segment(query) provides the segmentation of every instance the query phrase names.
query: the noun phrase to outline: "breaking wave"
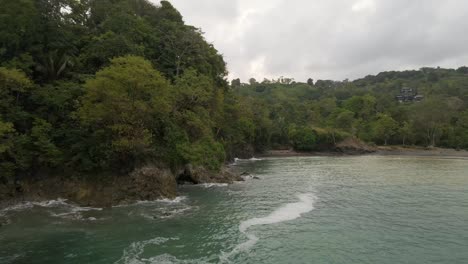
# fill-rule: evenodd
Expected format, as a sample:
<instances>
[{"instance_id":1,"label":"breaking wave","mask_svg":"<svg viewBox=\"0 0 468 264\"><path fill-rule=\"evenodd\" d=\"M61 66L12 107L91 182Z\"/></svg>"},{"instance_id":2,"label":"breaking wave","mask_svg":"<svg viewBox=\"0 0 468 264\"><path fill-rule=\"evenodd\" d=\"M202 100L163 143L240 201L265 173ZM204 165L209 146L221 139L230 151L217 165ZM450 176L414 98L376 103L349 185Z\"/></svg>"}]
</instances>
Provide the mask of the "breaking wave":
<instances>
[{"instance_id":1,"label":"breaking wave","mask_svg":"<svg viewBox=\"0 0 468 264\"><path fill-rule=\"evenodd\" d=\"M260 161L264 159L258 158L253 157L249 159L246 159L234 158L234 162L230 165L235 165L240 162L245 162Z\"/></svg>"},{"instance_id":2,"label":"breaking wave","mask_svg":"<svg viewBox=\"0 0 468 264\"><path fill-rule=\"evenodd\" d=\"M188 198L185 196L179 196L173 199L166 198L154 200L145 200L137 201L133 203L117 205L113 206L114 208L125 207L141 205L152 205L164 203L165 204L178 204L186 200Z\"/></svg>"},{"instance_id":3,"label":"breaking wave","mask_svg":"<svg viewBox=\"0 0 468 264\"><path fill-rule=\"evenodd\" d=\"M19 212L32 209L36 207L43 208L49 208L55 210L49 212L51 216L69 219L80 220L89 220L91 221L98 220L94 217L83 217L82 212L93 211L99 211L103 210L102 208L86 207L82 207L71 203L67 203L67 199L55 199L57 200L52 200L37 202L24 202L13 205L5 208L0 211L0 216L6 217L10 213Z\"/></svg>"},{"instance_id":4,"label":"breaking wave","mask_svg":"<svg viewBox=\"0 0 468 264\"><path fill-rule=\"evenodd\" d=\"M240 223L239 227L239 231L244 234L245 234L248 239L247 241L236 246L231 252L227 253L223 253L220 258L221 262L227 262L231 256L235 255L241 252L248 250L256 244L259 239L256 235L248 232L248 229L253 226L262 225L268 225L293 220L298 218L314 209L314 203L316 199L314 195L308 193L306 194L301 194L297 195L299 201L294 203L289 203L284 205L277 209L267 216L258 218L249 219Z\"/></svg>"},{"instance_id":5,"label":"breaking wave","mask_svg":"<svg viewBox=\"0 0 468 264\"><path fill-rule=\"evenodd\" d=\"M226 183L206 183L202 184L198 184L201 186L206 188L219 187L226 187L229 185Z\"/></svg>"}]
</instances>

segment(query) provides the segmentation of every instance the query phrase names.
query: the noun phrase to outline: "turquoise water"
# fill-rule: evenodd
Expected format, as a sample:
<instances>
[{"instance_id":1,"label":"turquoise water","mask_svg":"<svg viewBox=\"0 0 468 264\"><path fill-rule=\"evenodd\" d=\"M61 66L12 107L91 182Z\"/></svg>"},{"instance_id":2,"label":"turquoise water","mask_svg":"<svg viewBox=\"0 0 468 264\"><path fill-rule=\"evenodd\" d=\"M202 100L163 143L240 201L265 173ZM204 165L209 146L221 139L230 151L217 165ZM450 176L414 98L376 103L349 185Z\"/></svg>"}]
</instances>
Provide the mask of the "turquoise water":
<instances>
[{"instance_id":1,"label":"turquoise water","mask_svg":"<svg viewBox=\"0 0 468 264\"><path fill-rule=\"evenodd\" d=\"M140 202L134 205L102 209L77 207L60 200L37 203L24 203L0 211L0 263L303 263L468 263L468 160L421 157L397 157L364 156L360 157L307 157L275 158L253 161L238 161L234 168L240 172L246 171L261 178L226 186L186 186L180 188L180 197L173 201Z\"/></svg>"}]
</instances>

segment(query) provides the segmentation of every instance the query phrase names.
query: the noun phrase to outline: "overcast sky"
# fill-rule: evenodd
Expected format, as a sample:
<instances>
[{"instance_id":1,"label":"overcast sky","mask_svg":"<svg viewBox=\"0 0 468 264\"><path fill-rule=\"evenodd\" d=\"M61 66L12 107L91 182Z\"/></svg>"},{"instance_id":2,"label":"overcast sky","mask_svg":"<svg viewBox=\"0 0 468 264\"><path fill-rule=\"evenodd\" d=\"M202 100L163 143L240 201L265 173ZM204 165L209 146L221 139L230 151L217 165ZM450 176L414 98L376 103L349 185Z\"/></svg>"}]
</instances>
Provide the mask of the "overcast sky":
<instances>
[{"instance_id":1,"label":"overcast sky","mask_svg":"<svg viewBox=\"0 0 468 264\"><path fill-rule=\"evenodd\" d=\"M387 70L418 69L425 66L457 67L468 64L468 1L464 0L169 0L183 15L186 23L202 28L208 41L213 43L228 63L229 78L238 77L245 83L251 77L261 80L265 77L269 78L282 76L294 78L298 81L304 81L308 78L342 80L347 78L353 79Z\"/></svg>"}]
</instances>

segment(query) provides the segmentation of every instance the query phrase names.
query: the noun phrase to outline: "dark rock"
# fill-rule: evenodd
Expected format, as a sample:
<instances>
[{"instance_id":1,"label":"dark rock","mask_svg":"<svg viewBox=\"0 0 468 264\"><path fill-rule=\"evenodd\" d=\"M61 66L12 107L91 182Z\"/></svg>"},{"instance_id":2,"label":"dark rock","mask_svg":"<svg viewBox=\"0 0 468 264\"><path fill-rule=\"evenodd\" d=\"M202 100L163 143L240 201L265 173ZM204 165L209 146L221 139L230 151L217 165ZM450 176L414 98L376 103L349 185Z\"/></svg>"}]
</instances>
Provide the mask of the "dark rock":
<instances>
[{"instance_id":1,"label":"dark rock","mask_svg":"<svg viewBox=\"0 0 468 264\"><path fill-rule=\"evenodd\" d=\"M128 175L119 176L109 175L101 175L90 178L76 178L46 177L41 180L26 180L21 181L21 185L17 184L12 184L8 186L0 185L0 202L23 199L28 200L47 200L61 198L67 199L80 205L96 207L106 207L123 203L129 203L140 200L153 200L163 198L176 198L177 185L175 177L169 169L152 165L147 165L133 171ZM21 193L16 189L21 188Z\"/></svg>"},{"instance_id":2,"label":"dark rock","mask_svg":"<svg viewBox=\"0 0 468 264\"><path fill-rule=\"evenodd\" d=\"M254 176L253 179L260 180L260 178L256 176Z\"/></svg>"},{"instance_id":3,"label":"dark rock","mask_svg":"<svg viewBox=\"0 0 468 264\"><path fill-rule=\"evenodd\" d=\"M113 175L96 175L92 177L44 177L39 180L35 180L23 179L15 183L5 184L0 184L0 203L25 200L35 201L40 200L48 200L60 198L68 199L71 202L86 206L97 207L107 207L119 204L126 204L141 200L154 200L162 198L175 198L177 194L177 183L181 184L187 182L194 184L209 183L232 183L235 181L244 181L240 175L235 174L224 168L217 172L211 171L201 167L194 167L190 165L185 166L184 170L176 176L168 169L162 166L148 164L135 170L129 174L117 176Z\"/></svg>"},{"instance_id":4,"label":"dark rock","mask_svg":"<svg viewBox=\"0 0 468 264\"><path fill-rule=\"evenodd\" d=\"M8 183L8 179L6 177L2 176L0 176L0 184L5 185L9 184Z\"/></svg>"},{"instance_id":5,"label":"dark rock","mask_svg":"<svg viewBox=\"0 0 468 264\"><path fill-rule=\"evenodd\" d=\"M195 168L191 166L186 166L183 173L179 174L177 181L180 184L190 183L194 184L213 183L232 183L235 181L243 181L243 178L239 175L237 175L224 168L217 172L205 169L205 168L200 166Z\"/></svg>"},{"instance_id":6,"label":"dark rock","mask_svg":"<svg viewBox=\"0 0 468 264\"><path fill-rule=\"evenodd\" d=\"M235 158L245 159L249 159L253 157L255 153L254 147L252 145L248 144L244 145L240 145L235 147L232 151L229 156L232 161Z\"/></svg>"},{"instance_id":7,"label":"dark rock","mask_svg":"<svg viewBox=\"0 0 468 264\"><path fill-rule=\"evenodd\" d=\"M199 182L194 178L193 171L193 167L191 164L187 164L184 169L184 171L177 176L177 183L180 184L190 183L194 184L198 184Z\"/></svg>"},{"instance_id":8,"label":"dark rock","mask_svg":"<svg viewBox=\"0 0 468 264\"><path fill-rule=\"evenodd\" d=\"M376 148L371 146L360 140L356 138L351 137L344 140L336 145L335 150L336 152L348 155L359 155L372 153L376 151Z\"/></svg>"}]
</instances>

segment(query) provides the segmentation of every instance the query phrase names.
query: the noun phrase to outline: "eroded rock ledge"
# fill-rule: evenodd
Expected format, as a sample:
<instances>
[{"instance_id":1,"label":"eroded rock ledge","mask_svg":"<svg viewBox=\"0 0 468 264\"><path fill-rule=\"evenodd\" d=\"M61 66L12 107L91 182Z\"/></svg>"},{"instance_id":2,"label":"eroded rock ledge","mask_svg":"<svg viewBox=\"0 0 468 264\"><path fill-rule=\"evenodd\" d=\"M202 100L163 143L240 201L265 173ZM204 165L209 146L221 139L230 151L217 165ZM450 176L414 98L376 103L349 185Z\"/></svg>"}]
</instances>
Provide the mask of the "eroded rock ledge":
<instances>
[{"instance_id":1,"label":"eroded rock ledge","mask_svg":"<svg viewBox=\"0 0 468 264\"><path fill-rule=\"evenodd\" d=\"M189 183L193 184L214 183L232 183L235 181L243 181L242 177L231 172L225 168L223 168L218 172L213 172L206 169L202 167L198 167L194 168L191 164L187 164L184 169L178 176L176 180L178 184L184 184Z\"/></svg>"},{"instance_id":2,"label":"eroded rock ledge","mask_svg":"<svg viewBox=\"0 0 468 264\"><path fill-rule=\"evenodd\" d=\"M26 180L15 183L6 181L0 182L0 207L3 204L13 204L24 200L31 201L39 201L63 198L83 206L104 207L135 202L143 200L154 200L164 198L174 199L177 195L177 185L182 184L187 182L195 184L210 183L232 183L235 181L243 181L242 177L231 172L224 168L218 173L212 172L201 167L194 168L190 165L187 165L184 170L174 173L169 169L154 165L147 165L136 169L127 176L123 176L86 178L49 177L39 180Z\"/></svg>"}]
</instances>

